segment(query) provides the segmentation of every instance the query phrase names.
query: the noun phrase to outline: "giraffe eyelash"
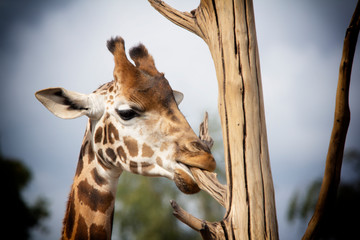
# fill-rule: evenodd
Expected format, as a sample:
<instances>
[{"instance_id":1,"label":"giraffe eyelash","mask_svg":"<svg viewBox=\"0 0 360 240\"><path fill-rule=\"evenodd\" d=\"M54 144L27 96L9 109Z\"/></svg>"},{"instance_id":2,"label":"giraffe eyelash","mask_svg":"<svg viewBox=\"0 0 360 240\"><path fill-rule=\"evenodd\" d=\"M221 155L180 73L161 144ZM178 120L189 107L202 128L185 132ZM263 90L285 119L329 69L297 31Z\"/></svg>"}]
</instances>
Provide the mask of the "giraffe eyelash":
<instances>
[{"instance_id":1,"label":"giraffe eyelash","mask_svg":"<svg viewBox=\"0 0 360 240\"><path fill-rule=\"evenodd\" d=\"M130 108L131 109L124 109L122 110L116 109L117 114L119 115L122 120L127 121L128 121L136 117L138 117L141 115L138 112Z\"/></svg>"}]
</instances>

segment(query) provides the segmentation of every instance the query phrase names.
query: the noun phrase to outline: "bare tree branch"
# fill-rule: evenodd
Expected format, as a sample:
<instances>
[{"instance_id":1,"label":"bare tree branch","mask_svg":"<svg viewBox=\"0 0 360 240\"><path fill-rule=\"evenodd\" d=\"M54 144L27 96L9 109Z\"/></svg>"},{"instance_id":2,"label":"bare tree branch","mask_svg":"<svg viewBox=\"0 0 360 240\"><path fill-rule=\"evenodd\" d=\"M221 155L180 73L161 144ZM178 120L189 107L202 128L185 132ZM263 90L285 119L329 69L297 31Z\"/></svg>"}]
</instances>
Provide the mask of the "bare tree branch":
<instances>
[{"instance_id":1,"label":"bare tree branch","mask_svg":"<svg viewBox=\"0 0 360 240\"><path fill-rule=\"evenodd\" d=\"M193 216L180 207L176 202L172 200L171 202L171 206L172 206L174 210L173 215L185 224L192 228L194 230L200 232L201 235L204 240L209 240L224 239L224 232L221 223L216 222L214 223L209 222L202 220L199 219Z\"/></svg>"},{"instance_id":2,"label":"bare tree branch","mask_svg":"<svg viewBox=\"0 0 360 240\"><path fill-rule=\"evenodd\" d=\"M326 162L325 171L319 197L314 214L302 239L315 239L327 215L331 210L336 200L337 191L340 180L341 169L344 147L348 128L350 120L350 112L348 99L349 95L350 80L353 60L358 36L360 25L360 0L358 2L349 26L346 32L343 48L342 60L340 66L338 83L336 97L336 101L334 121Z\"/></svg>"},{"instance_id":3,"label":"bare tree branch","mask_svg":"<svg viewBox=\"0 0 360 240\"><path fill-rule=\"evenodd\" d=\"M211 239L224 239L224 232L220 222L213 223L198 219L187 212L179 206L176 202L172 200L171 205L175 211L173 213L175 217L193 229L199 232L204 240ZM210 172L206 171L196 168L189 168L194 176L197 183L201 189L207 192L217 201L223 206L226 207L225 205L227 196L227 188L218 181L215 173ZM200 132L199 137L210 149L213 145L213 140L209 134L208 127L208 115L209 114L205 113L204 121L200 124Z\"/></svg>"},{"instance_id":4,"label":"bare tree branch","mask_svg":"<svg viewBox=\"0 0 360 240\"><path fill-rule=\"evenodd\" d=\"M198 169L199 168L189 168L194 176L197 183L200 188L205 191L213 197L220 204L225 207L226 200L227 194L227 187L223 185L218 181L216 172L214 173ZM208 114L206 111L203 122L200 124L199 137L210 149L213 145L213 140L209 134L208 127Z\"/></svg>"},{"instance_id":5,"label":"bare tree branch","mask_svg":"<svg viewBox=\"0 0 360 240\"><path fill-rule=\"evenodd\" d=\"M191 171L194 176L199 188L205 191L209 194L220 204L225 207L226 207L226 203L227 191L226 186L223 185L218 181L216 173L214 173L198 169L199 168L190 168Z\"/></svg>"},{"instance_id":6,"label":"bare tree branch","mask_svg":"<svg viewBox=\"0 0 360 240\"><path fill-rule=\"evenodd\" d=\"M196 23L196 19L194 15L190 13L186 12L182 12L177 10L160 0L148 0L151 5L161 14L171 21L177 25L190 31L194 33L203 39L203 35Z\"/></svg>"},{"instance_id":7,"label":"bare tree branch","mask_svg":"<svg viewBox=\"0 0 360 240\"><path fill-rule=\"evenodd\" d=\"M193 229L197 231L200 231L202 228L202 223L203 221L193 216L187 212L178 205L176 201L172 200L170 202L173 209L173 215L181 221Z\"/></svg>"},{"instance_id":8,"label":"bare tree branch","mask_svg":"<svg viewBox=\"0 0 360 240\"><path fill-rule=\"evenodd\" d=\"M209 133L208 126L208 114L209 113L205 112L204 120L203 121L200 125L199 134L199 138L211 149L214 143L214 142Z\"/></svg>"}]
</instances>

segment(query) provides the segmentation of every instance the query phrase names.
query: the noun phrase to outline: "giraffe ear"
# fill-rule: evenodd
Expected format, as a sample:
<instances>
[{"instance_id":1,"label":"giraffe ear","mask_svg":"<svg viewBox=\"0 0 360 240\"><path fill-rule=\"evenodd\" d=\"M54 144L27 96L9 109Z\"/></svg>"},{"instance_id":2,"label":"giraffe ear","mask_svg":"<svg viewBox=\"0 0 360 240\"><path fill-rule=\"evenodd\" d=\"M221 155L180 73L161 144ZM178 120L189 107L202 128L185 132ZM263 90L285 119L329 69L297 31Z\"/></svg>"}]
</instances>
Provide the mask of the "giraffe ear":
<instances>
[{"instance_id":1,"label":"giraffe ear","mask_svg":"<svg viewBox=\"0 0 360 240\"><path fill-rule=\"evenodd\" d=\"M92 108L92 102L90 96L88 95L71 91L61 88L46 88L48 89L41 90L35 93L36 98L50 111L55 115L61 118L66 119L71 119L79 117L85 115L92 117L96 116L95 112Z\"/></svg>"},{"instance_id":2,"label":"giraffe ear","mask_svg":"<svg viewBox=\"0 0 360 240\"><path fill-rule=\"evenodd\" d=\"M179 92L180 91L173 90L173 95L174 93L175 100L178 106L180 103L181 103L184 97L183 93Z\"/></svg>"}]
</instances>

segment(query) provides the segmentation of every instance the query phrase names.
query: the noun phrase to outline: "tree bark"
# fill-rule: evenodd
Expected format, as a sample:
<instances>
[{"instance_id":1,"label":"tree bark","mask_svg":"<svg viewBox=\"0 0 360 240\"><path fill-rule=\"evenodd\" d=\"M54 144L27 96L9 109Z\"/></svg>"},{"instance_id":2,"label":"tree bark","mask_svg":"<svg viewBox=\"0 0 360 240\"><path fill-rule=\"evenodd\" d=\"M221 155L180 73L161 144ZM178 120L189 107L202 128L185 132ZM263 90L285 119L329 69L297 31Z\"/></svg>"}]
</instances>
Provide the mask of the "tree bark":
<instances>
[{"instance_id":1,"label":"tree bark","mask_svg":"<svg viewBox=\"0 0 360 240\"><path fill-rule=\"evenodd\" d=\"M262 87L253 7L252 0L201 0L199 7L191 12L181 12L158 0L148 0L153 7L174 23L196 34L206 42L210 50L214 63L217 75L219 94L219 111L221 120L224 144L227 187L219 185L211 173L203 173L207 180L199 180L199 188L206 189L200 182L214 183L213 190L205 189L213 196L217 195L218 201L226 207L226 213L223 220L215 223L211 223L193 218L178 207L174 208L178 218L202 234L204 239L278 239L278 231L274 195L274 190L269 159L264 110ZM201 174L192 168L193 173L197 177ZM218 193L224 190L226 194Z\"/></svg>"},{"instance_id":2,"label":"tree bark","mask_svg":"<svg viewBox=\"0 0 360 240\"><path fill-rule=\"evenodd\" d=\"M350 112L348 99L349 95L350 82L352 66L356 45L360 27L360 2L359 0L347 30L344 41L342 57L340 65L338 83L336 95L336 101L333 127L328 150L324 176L318 200L313 216L310 221L307 229L302 239L317 239L317 235L326 218L333 209L336 200L338 187L340 180L342 162L345 143L348 128L350 121Z\"/></svg>"}]
</instances>

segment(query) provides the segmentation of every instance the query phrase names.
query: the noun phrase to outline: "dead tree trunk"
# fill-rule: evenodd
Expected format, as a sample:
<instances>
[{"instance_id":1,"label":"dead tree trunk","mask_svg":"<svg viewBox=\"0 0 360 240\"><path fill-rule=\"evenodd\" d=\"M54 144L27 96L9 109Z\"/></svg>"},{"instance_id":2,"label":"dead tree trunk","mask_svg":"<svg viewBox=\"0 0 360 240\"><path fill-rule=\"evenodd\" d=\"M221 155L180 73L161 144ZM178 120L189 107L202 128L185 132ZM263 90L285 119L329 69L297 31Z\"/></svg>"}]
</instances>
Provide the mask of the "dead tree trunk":
<instances>
[{"instance_id":1,"label":"dead tree trunk","mask_svg":"<svg viewBox=\"0 0 360 240\"><path fill-rule=\"evenodd\" d=\"M206 42L210 50L215 66L218 81L219 97L219 109L221 120L224 144L227 182L226 188L217 182L213 175L205 174L193 169L201 188L206 190L227 209L223 221L211 223L197 219L185 212L174 203L175 214L184 222L196 230L200 231L204 239L278 239L278 231L274 195L274 190L269 159L264 110L262 87L254 17L253 5L251 0L201 0L199 7L190 13L177 11L161 1L157 0L149 0L153 7L174 23L196 34Z\"/></svg>"}]
</instances>

